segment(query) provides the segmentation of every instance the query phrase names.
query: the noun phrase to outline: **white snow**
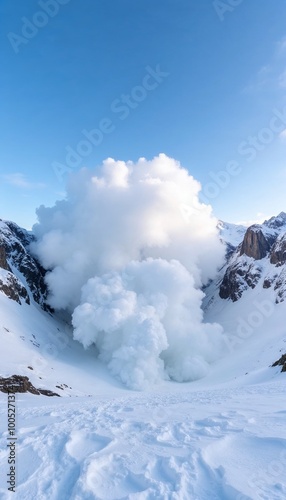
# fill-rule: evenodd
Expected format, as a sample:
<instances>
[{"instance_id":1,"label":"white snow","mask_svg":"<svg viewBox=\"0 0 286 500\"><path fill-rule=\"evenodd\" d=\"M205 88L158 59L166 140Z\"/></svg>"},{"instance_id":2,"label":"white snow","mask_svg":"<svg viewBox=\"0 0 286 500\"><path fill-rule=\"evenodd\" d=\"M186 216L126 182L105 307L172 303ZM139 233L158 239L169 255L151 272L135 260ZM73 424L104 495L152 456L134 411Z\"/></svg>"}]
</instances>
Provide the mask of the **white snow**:
<instances>
[{"instance_id":1,"label":"white snow","mask_svg":"<svg viewBox=\"0 0 286 500\"><path fill-rule=\"evenodd\" d=\"M231 246L236 247L241 243L242 243L247 227L240 225L229 223L223 221L219 221L218 226L220 232L220 236L223 241L230 244Z\"/></svg>"},{"instance_id":2,"label":"white snow","mask_svg":"<svg viewBox=\"0 0 286 500\"><path fill-rule=\"evenodd\" d=\"M193 382L179 383L158 378L152 388L139 392L129 390L111 375L106 365L99 360L97 347L92 346L87 350L73 338L72 331L63 316L56 318L45 312L31 299L31 305L15 303L0 292L0 376L27 375L36 388L50 389L60 394L61 398L20 394L16 395L17 416L16 421L16 493L9 493L7 481L8 466L7 395L0 392L0 499L7 500L176 500L284 500L286 496L286 415L285 394L286 374L271 366L286 350L286 302L275 304L276 294L273 288L264 289L262 278L255 288L246 290L238 302L223 300L213 293L216 283L211 284L206 301L205 322L221 324L227 337L225 356L210 365L205 377ZM263 277L277 271L266 260L262 260ZM229 228L225 240L230 242L242 235L233 228ZM140 307L146 307L141 292Z\"/></svg>"},{"instance_id":3,"label":"white snow","mask_svg":"<svg viewBox=\"0 0 286 500\"><path fill-rule=\"evenodd\" d=\"M128 390L112 378L106 367L96 360L94 352L84 351L83 347L72 339L71 333L61 320L57 321L34 304L21 306L0 293L1 375L21 374L29 376L35 386L54 390L64 397L54 398L17 393L17 479L16 494L7 492L7 395L0 393L0 451L0 498L6 499L29 500L33 499L48 500L134 499L193 500L283 500L286 495L286 425L285 392L286 374L269 367L286 349L286 330L284 323L286 303L274 305L270 290L263 291L263 297L258 289L255 295L245 295L235 304L225 301L218 301L207 311L207 321L215 317L223 325L230 338L228 355L213 366L205 378L192 383L161 382L151 390L140 393ZM251 326L252 314L263 298L266 302L260 311L262 320L257 328ZM244 328L238 330L242 319Z\"/></svg>"},{"instance_id":4,"label":"white snow","mask_svg":"<svg viewBox=\"0 0 286 500\"><path fill-rule=\"evenodd\" d=\"M54 499L59 500L78 499L145 499L187 499L205 500L214 499L237 500L256 499L283 500L286 494L286 478L285 379L237 388L212 388L202 387L199 391L188 386L182 390L177 387L157 393L138 395L134 394L97 396L67 400L40 398L25 395L17 397L18 416L17 465L18 472L16 494L12 497L20 500L41 499ZM7 465L5 417L6 413L5 396L1 395L4 402L1 412L1 451L0 460L2 473L0 485L1 498L8 499L5 472Z\"/></svg>"}]
</instances>

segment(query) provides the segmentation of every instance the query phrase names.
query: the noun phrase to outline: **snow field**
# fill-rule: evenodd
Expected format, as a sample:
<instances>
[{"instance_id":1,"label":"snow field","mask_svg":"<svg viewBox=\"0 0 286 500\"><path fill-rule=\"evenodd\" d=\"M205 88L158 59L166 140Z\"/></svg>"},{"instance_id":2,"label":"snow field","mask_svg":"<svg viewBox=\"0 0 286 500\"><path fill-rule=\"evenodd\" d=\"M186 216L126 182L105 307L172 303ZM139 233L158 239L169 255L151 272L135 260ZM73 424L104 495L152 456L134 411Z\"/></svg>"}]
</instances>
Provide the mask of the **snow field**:
<instances>
[{"instance_id":1,"label":"snow field","mask_svg":"<svg viewBox=\"0 0 286 500\"><path fill-rule=\"evenodd\" d=\"M63 320L50 316L33 303L20 305L0 294L1 376L14 374L27 375L35 386L57 391L63 398L50 398L25 394L17 396L17 486L15 494L7 494L7 395L0 393L0 498L22 500L38 499L43 500L135 500L284 500L286 496L286 446L285 373L280 373L280 368L269 368L286 350L286 332L285 325L286 303L275 305L275 297L271 289L264 291L259 284L254 290L246 291L238 302L223 301L217 298L207 308L205 321L221 323L230 340L225 357L212 364L206 377L195 382L182 384L162 381L142 393L127 390L98 359L94 348L85 351L80 343L73 340L72 333ZM264 301L272 305L271 314L262 312L256 307ZM253 319L258 310L260 318L255 327ZM242 320L245 327L239 329Z\"/></svg>"},{"instance_id":2,"label":"snow field","mask_svg":"<svg viewBox=\"0 0 286 500\"><path fill-rule=\"evenodd\" d=\"M108 397L95 397L64 400L18 395L17 491L13 498L24 500L35 498L42 500L89 500L93 499L106 500L124 499L225 500L283 500L286 494L286 472L285 381L281 373L281 380L243 388L162 393ZM0 490L1 498L9 500L5 483L5 474L1 474ZM6 433L3 423L6 418L1 418L1 450L5 449ZM7 458L3 450L0 457L1 471L5 472ZM4 417L5 409L0 411Z\"/></svg>"}]
</instances>

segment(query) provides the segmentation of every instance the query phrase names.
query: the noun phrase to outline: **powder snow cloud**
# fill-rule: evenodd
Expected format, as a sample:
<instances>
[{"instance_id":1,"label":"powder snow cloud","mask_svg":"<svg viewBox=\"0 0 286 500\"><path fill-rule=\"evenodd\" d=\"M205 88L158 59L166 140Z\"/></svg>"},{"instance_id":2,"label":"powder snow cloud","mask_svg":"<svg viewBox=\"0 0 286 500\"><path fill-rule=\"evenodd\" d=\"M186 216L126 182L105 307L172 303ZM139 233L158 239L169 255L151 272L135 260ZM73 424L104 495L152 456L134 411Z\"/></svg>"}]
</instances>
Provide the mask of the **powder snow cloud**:
<instances>
[{"instance_id":1,"label":"powder snow cloud","mask_svg":"<svg viewBox=\"0 0 286 500\"><path fill-rule=\"evenodd\" d=\"M51 208L41 206L37 211L39 223L34 226L37 241L32 248L48 272L46 278L50 291L49 304L57 309L67 309L72 315L74 337L86 347L94 343L97 347L99 356L109 367L113 374L131 388L141 389L164 378L180 381L193 380L205 375L211 362L219 357L223 349L223 336L221 326L203 323L201 304L203 296L200 287L214 277L224 255L224 248L219 239L216 219L212 214L211 207L199 202L200 184L175 160L162 154L150 161L140 157L137 163L118 161L108 158L98 170L83 169L70 177L67 188L67 198Z\"/></svg>"}]
</instances>

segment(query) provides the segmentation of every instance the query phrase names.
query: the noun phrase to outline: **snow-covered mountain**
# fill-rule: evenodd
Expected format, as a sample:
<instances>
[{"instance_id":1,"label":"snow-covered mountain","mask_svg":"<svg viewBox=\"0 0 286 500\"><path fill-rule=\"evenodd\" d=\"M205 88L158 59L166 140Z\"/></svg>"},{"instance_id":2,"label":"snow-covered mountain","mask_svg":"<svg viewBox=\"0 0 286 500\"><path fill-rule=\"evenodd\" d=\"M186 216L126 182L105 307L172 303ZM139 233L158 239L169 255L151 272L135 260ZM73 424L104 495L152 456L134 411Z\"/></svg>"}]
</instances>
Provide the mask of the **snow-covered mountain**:
<instances>
[{"instance_id":1,"label":"snow-covered mountain","mask_svg":"<svg viewBox=\"0 0 286 500\"><path fill-rule=\"evenodd\" d=\"M219 221L218 226L220 232L220 236L223 242L226 244L227 248L226 257L228 257L237 247L242 241L244 236L247 229L246 226L229 223L223 221Z\"/></svg>"},{"instance_id":2,"label":"snow-covered mountain","mask_svg":"<svg viewBox=\"0 0 286 500\"><path fill-rule=\"evenodd\" d=\"M7 377L15 374L28 377L38 389L49 390L55 393L83 395L91 392L95 374L105 370L97 359L95 349L84 350L80 344L73 340L71 327L64 317L57 314L46 304L47 292L45 281L45 271L31 252L30 245L34 238L31 233L8 221L0 221L0 327L2 331L1 377ZM229 335L235 334L237 328L235 316L244 317L250 314L253 309L253 302L265 300L274 305L274 312L270 319L273 324L273 316L280 317L282 309L275 306L284 300L286 291L286 214L282 213L259 225L254 225L248 228L223 222L219 223L221 238L226 243L226 258L224 266L219 270L217 278L204 289L205 294L204 307L206 320L221 323ZM266 366L274 362L283 346L283 336L279 329L276 352L270 355L266 362ZM87 377L84 384L79 382L80 378L72 376L81 365L86 367L80 377ZM267 349L268 335L260 339L262 351ZM111 377L107 376L108 380L120 387ZM238 374L244 370L238 363ZM77 367L72 367L71 358ZM228 318L232 318L231 327ZM71 370L66 368L70 365Z\"/></svg>"},{"instance_id":3,"label":"snow-covered mountain","mask_svg":"<svg viewBox=\"0 0 286 500\"><path fill-rule=\"evenodd\" d=\"M273 217L262 224L255 224L247 228L230 224L220 223L221 238L225 241L227 247L226 262L217 277L215 287L212 284L206 292L207 298L212 302L218 296L222 299L229 299L234 302L240 299L245 291L256 288L270 289L274 298L276 303L282 302L286 296L286 214L282 211L277 217Z\"/></svg>"},{"instance_id":4,"label":"snow-covered mountain","mask_svg":"<svg viewBox=\"0 0 286 500\"><path fill-rule=\"evenodd\" d=\"M0 323L1 341L0 358L0 392L12 381L4 380L14 375L22 377L16 384L20 392L55 394L62 396L74 395L78 396L91 394L94 388L94 380L102 378L102 370L100 362L95 365L95 354L93 348L86 352L79 343L73 340L71 327L64 317L57 314L46 304L47 292L47 287L44 280L46 272L31 252L30 245L34 238L31 233L21 228L12 222L0 220ZM107 373L104 377L108 386L121 387ZM101 389L105 391L105 382L101 382Z\"/></svg>"},{"instance_id":5,"label":"snow-covered mountain","mask_svg":"<svg viewBox=\"0 0 286 500\"><path fill-rule=\"evenodd\" d=\"M47 309L45 302L47 295L47 288L44 279L45 271L37 260L31 254L29 247L30 243L34 240L34 236L14 223L9 221L0 220L0 290L6 294L11 299L16 301L20 304L24 302L30 304L31 299L40 304L43 308Z\"/></svg>"},{"instance_id":6,"label":"snow-covered mountain","mask_svg":"<svg viewBox=\"0 0 286 500\"><path fill-rule=\"evenodd\" d=\"M215 280L205 288L205 320L221 322L228 337L227 352L224 358L214 364L206 377L195 382L181 384L165 381L143 393L131 391L114 379L97 358L95 349L84 350L81 344L73 340L70 325L46 306L45 272L30 252L29 245L34 237L13 223L0 221L0 391L12 374L19 390L27 390L32 393L17 394L17 477L14 498L24 500L39 498L45 500L80 499L125 500L174 499L207 500L211 498L257 500L264 498L283 500L286 496L285 373L281 373L282 365L272 366L286 351L285 250L286 215L282 213L259 226L244 227L220 222L221 237L226 243L226 261ZM7 450L7 395L0 392L0 450ZM6 500L10 498L7 485L8 452L0 451L0 497ZM54 393L62 397L46 398Z\"/></svg>"}]
</instances>

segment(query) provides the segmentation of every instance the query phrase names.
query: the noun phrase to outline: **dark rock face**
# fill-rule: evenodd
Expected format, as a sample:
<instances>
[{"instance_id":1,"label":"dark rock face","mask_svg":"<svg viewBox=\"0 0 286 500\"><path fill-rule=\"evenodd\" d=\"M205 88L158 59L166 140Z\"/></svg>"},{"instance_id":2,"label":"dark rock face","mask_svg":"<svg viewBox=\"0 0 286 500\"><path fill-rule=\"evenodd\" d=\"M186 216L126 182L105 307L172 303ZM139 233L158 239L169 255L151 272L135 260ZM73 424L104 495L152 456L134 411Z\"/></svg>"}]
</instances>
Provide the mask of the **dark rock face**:
<instances>
[{"instance_id":1,"label":"dark rock face","mask_svg":"<svg viewBox=\"0 0 286 500\"><path fill-rule=\"evenodd\" d=\"M281 366L282 366L281 371L282 372L286 372L286 354L283 354L279 360L278 360L274 363L273 363L272 367Z\"/></svg>"},{"instance_id":2,"label":"dark rock face","mask_svg":"<svg viewBox=\"0 0 286 500\"><path fill-rule=\"evenodd\" d=\"M244 238L240 251L240 255L246 255L255 259L255 260L259 260L265 257L268 253L270 249L273 242L273 238L266 238L259 226L252 226L247 229Z\"/></svg>"},{"instance_id":3,"label":"dark rock face","mask_svg":"<svg viewBox=\"0 0 286 500\"><path fill-rule=\"evenodd\" d=\"M7 261L5 248L4 246L0 246L0 268L5 269L3 270L11 271L11 270L9 266Z\"/></svg>"},{"instance_id":4,"label":"dark rock face","mask_svg":"<svg viewBox=\"0 0 286 500\"><path fill-rule=\"evenodd\" d=\"M236 279L236 272L235 268L231 269L232 268L228 268L224 276L221 284L219 290L219 295L222 299L226 299L230 298L234 302L238 300L241 296L242 295L242 291L239 284Z\"/></svg>"},{"instance_id":5,"label":"dark rock face","mask_svg":"<svg viewBox=\"0 0 286 500\"><path fill-rule=\"evenodd\" d=\"M286 297L286 268L282 266L282 269L280 273L276 278L273 283L273 287L275 292L276 292L276 303L278 303L283 302Z\"/></svg>"},{"instance_id":6,"label":"dark rock face","mask_svg":"<svg viewBox=\"0 0 286 500\"><path fill-rule=\"evenodd\" d=\"M53 392L49 390L43 389L38 389L33 386L28 377L19 375L14 375L7 378L0 377L0 391L6 393L10 392L13 393L24 393L28 392L33 394L38 395L42 394L48 396L56 396L60 397L59 394Z\"/></svg>"},{"instance_id":7,"label":"dark rock face","mask_svg":"<svg viewBox=\"0 0 286 500\"><path fill-rule=\"evenodd\" d=\"M27 291L25 287L21 283L11 272L7 272L5 280L0 279L0 291L4 292L9 298L21 304L22 303L21 299L23 299L25 303L30 304L30 299Z\"/></svg>"},{"instance_id":8,"label":"dark rock face","mask_svg":"<svg viewBox=\"0 0 286 500\"><path fill-rule=\"evenodd\" d=\"M278 216L271 217L270 219L264 222L264 225L272 229L278 229L285 225L286 223L286 214L285 212L281 212Z\"/></svg>"},{"instance_id":9,"label":"dark rock face","mask_svg":"<svg viewBox=\"0 0 286 500\"><path fill-rule=\"evenodd\" d=\"M246 263L237 262L229 266L226 271L220 286L219 291L219 295L222 299L226 299L230 298L234 302L238 300L242 295L242 293L250 287L254 289L261 276L261 272L260 268L255 265L250 264Z\"/></svg>"},{"instance_id":10,"label":"dark rock face","mask_svg":"<svg viewBox=\"0 0 286 500\"><path fill-rule=\"evenodd\" d=\"M270 263L275 265L278 266L285 264L286 260L286 233L282 238L278 239L273 246L271 250L270 259Z\"/></svg>"},{"instance_id":11,"label":"dark rock face","mask_svg":"<svg viewBox=\"0 0 286 500\"><path fill-rule=\"evenodd\" d=\"M31 254L29 246L34 239L33 235L18 226L12 222L4 222L0 220L1 224L0 229L0 268L4 269L13 273L13 268L18 271L17 276L10 280L9 291L7 288L7 283L4 285L2 281L2 291L18 302L17 295L24 298L24 292L19 292L19 284L25 289L28 297L30 296L46 310L50 310L46 303L48 291L45 282L45 271L35 257ZM14 299L12 289L16 282L18 282L18 290L15 289ZM18 272L24 278L23 281ZM25 297L26 302L28 303Z\"/></svg>"},{"instance_id":12,"label":"dark rock face","mask_svg":"<svg viewBox=\"0 0 286 500\"><path fill-rule=\"evenodd\" d=\"M275 293L275 299L276 303L283 302L286 298L286 214L282 212L277 217L273 217L261 225L252 225L246 230L243 241L234 251L231 255L227 254L227 260L225 267L224 274L219 283L219 296L223 299L230 299L236 302L248 288L254 288L261 280L261 287L266 290L271 288Z\"/></svg>"},{"instance_id":13,"label":"dark rock face","mask_svg":"<svg viewBox=\"0 0 286 500\"><path fill-rule=\"evenodd\" d=\"M272 286L273 280L273 279L266 278L263 283L263 288L266 289L270 288Z\"/></svg>"},{"instance_id":14,"label":"dark rock face","mask_svg":"<svg viewBox=\"0 0 286 500\"><path fill-rule=\"evenodd\" d=\"M48 309L45 303L47 296L47 287L44 280L46 272L38 262L38 261L26 252L22 259L19 257L15 258L15 261L19 270L24 276L31 292L35 301L43 306L44 309Z\"/></svg>"}]
</instances>

